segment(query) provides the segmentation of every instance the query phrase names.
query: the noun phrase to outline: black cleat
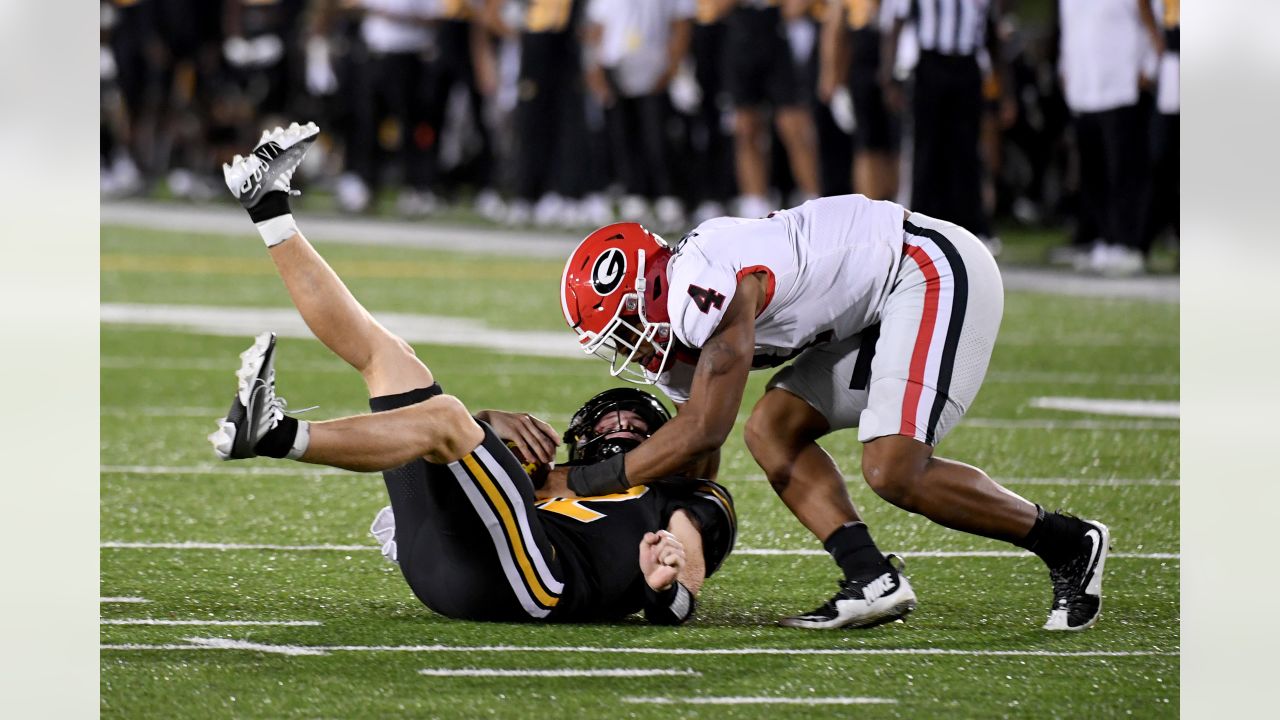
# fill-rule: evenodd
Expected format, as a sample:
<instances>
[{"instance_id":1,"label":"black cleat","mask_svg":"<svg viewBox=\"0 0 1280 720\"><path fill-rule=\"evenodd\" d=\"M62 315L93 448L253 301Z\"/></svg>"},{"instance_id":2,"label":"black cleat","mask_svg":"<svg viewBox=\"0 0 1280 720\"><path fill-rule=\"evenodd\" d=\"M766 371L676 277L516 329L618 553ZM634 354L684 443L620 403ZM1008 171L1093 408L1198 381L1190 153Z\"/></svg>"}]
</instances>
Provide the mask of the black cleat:
<instances>
[{"instance_id":1,"label":"black cleat","mask_svg":"<svg viewBox=\"0 0 1280 720\"><path fill-rule=\"evenodd\" d=\"M885 572L873 578L857 580L845 579L840 582L840 590L824 605L806 614L785 618L779 621L780 626L810 629L832 629L844 627L867 628L903 618L917 607L916 597L907 578L902 574L903 562L898 556L890 554L886 558Z\"/></svg>"},{"instance_id":2,"label":"black cleat","mask_svg":"<svg viewBox=\"0 0 1280 720\"><path fill-rule=\"evenodd\" d=\"M218 457L223 460L241 459L257 457L254 447L262 437L284 418L285 400L275 396L274 354L276 338L275 333L267 332L256 337L254 344L240 355L242 363L237 371L238 391L225 418L219 420L219 429L208 436Z\"/></svg>"},{"instance_id":3,"label":"black cleat","mask_svg":"<svg viewBox=\"0 0 1280 720\"><path fill-rule=\"evenodd\" d=\"M1105 561L1110 548L1110 536L1108 528L1100 522L1085 520L1078 554L1058 567L1049 569L1054 589L1054 600L1048 619L1043 628L1052 631L1081 631L1092 627L1099 619L1101 608L1101 588Z\"/></svg>"}]
</instances>

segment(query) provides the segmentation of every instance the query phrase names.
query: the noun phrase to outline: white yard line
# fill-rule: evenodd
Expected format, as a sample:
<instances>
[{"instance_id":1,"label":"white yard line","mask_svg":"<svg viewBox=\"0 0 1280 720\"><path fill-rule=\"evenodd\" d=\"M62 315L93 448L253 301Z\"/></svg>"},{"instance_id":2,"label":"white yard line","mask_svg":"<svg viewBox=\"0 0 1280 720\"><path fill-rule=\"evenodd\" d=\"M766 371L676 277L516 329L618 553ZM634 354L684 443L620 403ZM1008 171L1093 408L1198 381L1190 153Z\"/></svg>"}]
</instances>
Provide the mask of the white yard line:
<instances>
[{"instance_id":1,"label":"white yard line","mask_svg":"<svg viewBox=\"0 0 1280 720\"><path fill-rule=\"evenodd\" d=\"M303 655L325 655L329 652L323 649L300 646L284 645L286 646L262 644L239 640L220 638L185 638L192 646L208 649L246 650L296 656Z\"/></svg>"},{"instance_id":2,"label":"white yard line","mask_svg":"<svg viewBox=\"0 0 1280 720\"><path fill-rule=\"evenodd\" d=\"M509 354L570 359L587 359L568 330L544 331L528 331L493 328L478 319L408 313L382 312L378 317L381 323L410 343L466 347ZM206 334L247 338L265 328L275 330L280 337L315 339L295 309L285 308L150 304L104 303L100 306L101 323L173 328ZM1178 338L1143 338L1124 335L1084 336L1053 337L1053 343L1083 347L1130 347L1137 345L1177 348ZM1001 338L999 344L1018 346L1043 346L1048 341L1043 337L1028 335ZM206 361L199 361L192 369L215 369ZM323 365L324 371L337 366Z\"/></svg>"},{"instance_id":3,"label":"white yard line","mask_svg":"<svg viewBox=\"0 0 1280 720\"><path fill-rule=\"evenodd\" d=\"M100 619L100 625L151 626L291 626L319 626L323 624L318 621L299 621L295 620L281 621L234 621L212 620L181 620L139 618L135 619Z\"/></svg>"},{"instance_id":4,"label":"white yard line","mask_svg":"<svg viewBox=\"0 0 1280 720\"><path fill-rule=\"evenodd\" d=\"M711 696L693 697L639 697L623 696L620 701L631 704L654 704L669 705L680 704L703 705L852 705L875 704L897 704L897 699L855 696L829 697L810 697L730 696L715 697Z\"/></svg>"},{"instance_id":5,"label":"white yard line","mask_svg":"<svg viewBox=\"0 0 1280 720\"><path fill-rule=\"evenodd\" d=\"M582 233L578 231L548 232L524 229L490 228L434 222L409 222L386 219L341 217L316 213L305 217L304 232L311 241L363 245L394 246L519 257L564 259L581 239ZM100 203L100 223L105 224L141 227L178 233L199 232L223 234L244 237L246 243L252 242L253 235L240 209L233 204L195 206L183 204L140 200L125 200ZM1001 273L1006 290L1094 297L1130 298L1170 303L1179 303L1179 277L1147 276L1132 278L1105 278L1039 268L1001 267Z\"/></svg>"},{"instance_id":6,"label":"white yard line","mask_svg":"<svg viewBox=\"0 0 1280 720\"><path fill-rule=\"evenodd\" d=\"M1180 480L1176 478L1167 479L1163 478L1079 478L1057 477L1038 478L1030 477L995 477L995 481L1002 485L1073 486L1102 486L1109 487L1132 486L1159 486L1176 487L1180 486ZM726 477L729 482L767 482L767 476L761 474Z\"/></svg>"},{"instance_id":7,"label":"white yard line","mask_svg":"<svg viewBox=\"0 0 1280 720\"><path fill-rule=\"evenodd\" d=\"M961 419L957 429L976 428L1003 430L1026 430L1030 429L1057 431L1077 430L1084 431L1149 431L1156 430L1175 431L1180 430L1180 422L1176 420L1160 420L1063 419L1043 418L1014 419L973 417ZM108 406L100 409L102 415L114 417L127 417L134 416L190 418L212 421L226 414L226 408L154 407L141 409ZM365 413L367 409L324 408L320 419ZM550 423L569 419L553 413L541 413L534 411L535 415ZM737 422L746 421L747 415L736 417Z\"/></svg>"},{"instance_id":8,"label":"white yard line","mask_svg":"<svg viewBox=\"0 0 1280 720\"><path fill-rule=\"evenodd\" d=\"M100 474L173 475L281 476L288 477L333 476L374 476L374 473L357 473L340 469L294 464L281 466L271 465L222 464L218 465L172 466L128 465L100 465ZM1178 478L1040 478L996 477L996 481L1004 485L1073 486L1161 486L1176 487L1181 485ZM768 478L760 473L732 477L731 482L766 482Z\"/></svg>"},{"instance_id":9,"label":"white yard line","mask_svg":"<svg viewBox=\"0 0 1280 720\"><path fill-rule=\"evenodd\" d=\"M1026 419L980 418L962 418L956 426L957 431L976 428L1011 430L1021 430L1032 429L1058 431L1066 430L1099 431L1111 432L1120 431L1150 431L1157 430L1176 431L1180 430L1180 423L1175 420L1098 420L1088 419L1074 420L1052 419Z\"/></svg>"},{"instance_id":10,"label":"white yard line","mask_svg":"<svg viewBox=\"0 0 1280 720\"><path fill-rule=\"evenodd\" d=\"M1181 345L1179 335L1138 335L1119 333L1093 333L1061 335L1046 332L1014 332L998 335L997 346L1042 348L1049 347L1082 348L1177 348Z\"/></svg>"},{"instance_id":11,"label":"white yard line","mask_svg":"<svg viewBox=\"0 0 1280 720\"><path fill-rule=\"evenodd\" d=\"M144 603L150 603L151 601L145 598L139 597L100 597L100 603L133 603L137 604Z\"/></svg>"},{"instance_id":12,"label":"white yard line","mask_svg":"<svg viewBox=\"0 0 1280 720\"><path fill-rule=\"evenodd\" d=\"M408 342L473 348L518 355L584 359L588 357L579 349L572 333L568 331L518 331L489 328L483 321L461 318L384 312L378 315L379 322ZM281 337L313 339L313 335L295 309L277 308L226 307L104 303L100 307L100 322L176 328L207 334L246 338L264 329L272 329Z\"/></svg>"},{"instance_id":13,"label":"white yard line","mask_svg":"<svg viewBox=\"0 0 1280 720\"><path fill-rule=\"evenodd\" d=\"M1029 406L1035 408L1106 415L1158 418L1180 418L1180 407L1178 401L1162 401L1069 397L1034 397L1029 402Z\"/></svg>"},{"instance_id":14,"label":"white yard line","mask_svg":"<svg viewBox=\"0 0 1280 720\"><path fill-rule=\"evenodd\" d=\"M1181 378L1176 374L1162 373L1140 374L1112 374L1092 372L1026 371L991 371L986 376L984 383L1072 385L1153 386L1178 386ZM99 366L104 369L127 370L199 372L229 373L226 359L206 359L148 356L104 356L99 358ZM354 370L337 360L329 362L313 361L294 361L287 368L292 372L347 374ZM548 375L563 375L566 371L561 367L511 369L521 374Z\"/></svg>"},{"instance_id":15,"label":"white yard line","mask_svg":"<svg viewBox=\"0 0 1280 720\"><path fill-rule=\"evenodd\" d=\"M1176 374L1159 373L1145 374L1113 374L1086 372L1022 371L991 371L986 375L984 383L1001 383L1020 384L1041 383L1053 385L1068 385L1072 384L1089 385L1139 386L1180 386L1180 377Z\"/></svg>"},{"instance_id":16,"label":"white yard line","mask_svg":"<svg viewBox=\"0 0 1280 720\"><path fill-rule=\"evenodd\" d=\"M100 549L173 550L252 551L308 552L323 551L345 552L378 550L376 545L326 545L241 544L227 543L193 542L168 543L162 542L122 542L107 541L100 543ZM1032 557L1031 553L1024 551L982 551L894 550L897 554L910 558L1011 558ZM826 551L814 549L736 548L733 554L755 556L827 556ZM1118 552L1109 554L1109 558L1155 560L1180 560L1180 553L1128 553Z\"/></svg>"},{"instance_id":17,"label":"white yard line","mask_svg":"<svg viewBox=\"0 0 1280 720\"><path fill-rule=\"evenodd\" d=\"M262 550L288 552L331 551L344 552L374 550L380 549L374 545L334 545L324 544L314 545L248 544L197 542L179 542L175 543L155 542L119 542L108 541L100 543L100 549L183 550L239 551L244 550L258 551Z\"/></svg>"},{"instance_id":18,"label":"white yard line","mask_svg":"<svg viewBox=\"0 0 1280 720\"><path fill-rule=\"evenodd\" d=\"M218 475L241 476L280 476L297 477L320 476L349 476L353 477L372 476L372 473L357 473L336 468L321 467L292 463L287 465L229 465L183 466L117 465L105 465L100 467L100 473L105 474L174 475Z\"/></svg>"},{"instance_id":19,"label":"white yard line","mask_svg":"<svg viewBox=\"0 0 1280 720\"><path fill-rule=\"evenodd\" d=\"M679 670L671 669L614 668L606 669L502 669L480 668L427 668L419 671L423 676L442 677L537 677L582 678L657 677L701 677L703 673L690 669Z\"/></svg>"},{"instance_id":20,"label":"white yard line","mask_svg":"<svg viewBox=\"0 0 1280 720\"><path fill-rule=\"evenodd\" d=\"M1180 651L1148 650L1121 651L1101 650L1068 651L919 648L781 648L759 647L731 648L691 648L491 645L469 646L437 645L340 645L308 646L264 644L221 638L193 638L185 638L186 644L100 643L100 649L111 651L152 651L216 649L248 650L289 655L318 655L341 652L477 653L508 653L513 652L696 656L916 656L1007 657L1069 658L1179 656Z\"/></svg>"}]
</instances>

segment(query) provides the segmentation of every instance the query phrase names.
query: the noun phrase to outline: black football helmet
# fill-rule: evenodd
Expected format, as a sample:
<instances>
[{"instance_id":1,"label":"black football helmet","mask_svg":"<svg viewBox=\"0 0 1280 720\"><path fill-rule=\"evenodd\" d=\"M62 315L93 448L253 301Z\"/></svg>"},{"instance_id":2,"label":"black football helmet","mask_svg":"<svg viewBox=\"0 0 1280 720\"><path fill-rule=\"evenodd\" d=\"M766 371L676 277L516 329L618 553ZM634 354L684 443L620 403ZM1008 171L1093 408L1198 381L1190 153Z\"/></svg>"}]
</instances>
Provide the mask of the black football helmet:
<instances>
[{"instance_id":1,"label":"black football helmet","mask_svg":"<svg viewBox=\"0 0 1280 720\"><path fill-rule=\"evenodd\" d=\"M618 453L624 453L632 449L655 432L671 418L671 414L655 396L638 388L620 387L604 391L589 399L573 416L562 440L569 446L569 464L589 464L598 462ZM611 413L616 413L621 411L631 411L640 417L648 427L646 431L619 436L616 432L622 428L597 432L596 426ZM641 435L642 439L636 439L635 434Z\"/></svg>"}]
</instances>

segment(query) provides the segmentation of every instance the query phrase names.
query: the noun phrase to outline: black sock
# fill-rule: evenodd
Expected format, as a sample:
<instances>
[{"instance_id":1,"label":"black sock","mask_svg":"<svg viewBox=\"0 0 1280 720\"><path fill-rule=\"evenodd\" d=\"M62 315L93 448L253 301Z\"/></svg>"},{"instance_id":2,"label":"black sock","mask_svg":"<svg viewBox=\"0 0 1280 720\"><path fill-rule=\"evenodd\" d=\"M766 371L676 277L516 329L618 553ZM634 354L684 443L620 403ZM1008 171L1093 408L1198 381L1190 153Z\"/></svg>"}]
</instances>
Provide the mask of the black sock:
<instances>
[{"instance_id":1,"label":"black sock","mask_svg":"<svg viewBox=\"0 0 1280 720\"><path fill-rule=\"evenodd\" d=\"M824 542L824 547L840 567L846 578L854 579L881 574L886 559L876 546L864 522L854 521L843 525L830 535Z\"/></svg>"},{"instance_id":2,"label":"black sock","mask_svg":"<svg viewBox=\"0 0 1280 720\"><path fill-rule=\"evenodd\" d=\"M291 450L296 438L299 424L297 420L288 416L284 416L281 421L258 441L254 449L259 456L278 458L285 458Z\"/></svg>"},{"instance_id":3,"label":"black sock","mask_svg":"<svg viewBox=\"0 0 1280 720\"><path fill-rule=\"evenodd\" d=\"M279 190L266 193L253 208L248 209L251 220L256 223L265 221L283 215L291 214L288 194Z\"/></svg>"},{"instance_id":4,"label":"black sock","mask_svg":"<svg viewBox=\"0 0 1280 720\"><path fill-rule=\"evenodd\" d=\"M1047 513L1041 506L1037 505L1037 519L1026 537L1015 544L1036 554L1050 567L1057 567L1078 552L1083 523L1078 519L1063 515L1058 512Z\"/></svg>"}]
</instances>

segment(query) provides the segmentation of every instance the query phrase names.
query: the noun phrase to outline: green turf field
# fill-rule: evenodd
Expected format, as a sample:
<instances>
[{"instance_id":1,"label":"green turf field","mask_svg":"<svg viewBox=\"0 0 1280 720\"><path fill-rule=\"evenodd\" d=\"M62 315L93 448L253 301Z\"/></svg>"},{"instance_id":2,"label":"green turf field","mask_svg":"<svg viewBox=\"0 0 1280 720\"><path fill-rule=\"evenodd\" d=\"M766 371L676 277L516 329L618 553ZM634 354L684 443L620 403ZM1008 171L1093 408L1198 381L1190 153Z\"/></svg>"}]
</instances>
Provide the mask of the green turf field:
<instances>
[{"instance_id":1,"label":"green turf field","mask_svg":"<svg viewBox=\"0 0 1280 720\"><path fill-rule=\"evenodd\" d=\"M867 631L808 632L778 628L777 617L814 607L834 592L835 566L776 498L745 450L739 427L725 448L721 479L735 494L741 523L738 550L705 588L695 623L677 630L649 626L639 619L610 626L470 624L442 619L420 605L366 532L374 514L387 502L380 478L270 460L218 464L205 439L231 398L238 354L262 326L217 335L166 327L105 323L101 335L101 707L104 718L281 717L851 717L1176 717L1179 688L1179 421L1084 414L1035 408L1032 399L1046 396L1171 401L1178 400L1178 305L1010 292L1000 341L979 401L939 452L978 465L1029 499L1107 522L1113 534L1100 623L1085 634L1041 632L1051 595L1040 561L1004 545L946 530L881 502L856 476L858 445L852 432L824 444L852 476L850 489L882 549L903 553L921 605L908 621ZM320 249L371 311L465 318L495 328L569 333L559 317L559 261L323 244ZM269 259L247 225L244 236L183 235L109 226L101 229L102 307L150 305L219 307L232 324L255 309L291 307ZM471 406L534 411L561 430L580 400L609 384L603 363L414 343L444 386ZM278 392L319 420L365 408L362 380L313 340L284 337L277 352ZM460 670L657 670L651 677L461 677ZM746 390L749 404L768 378L761 372Z\"/></svg>"}]
</instances>

